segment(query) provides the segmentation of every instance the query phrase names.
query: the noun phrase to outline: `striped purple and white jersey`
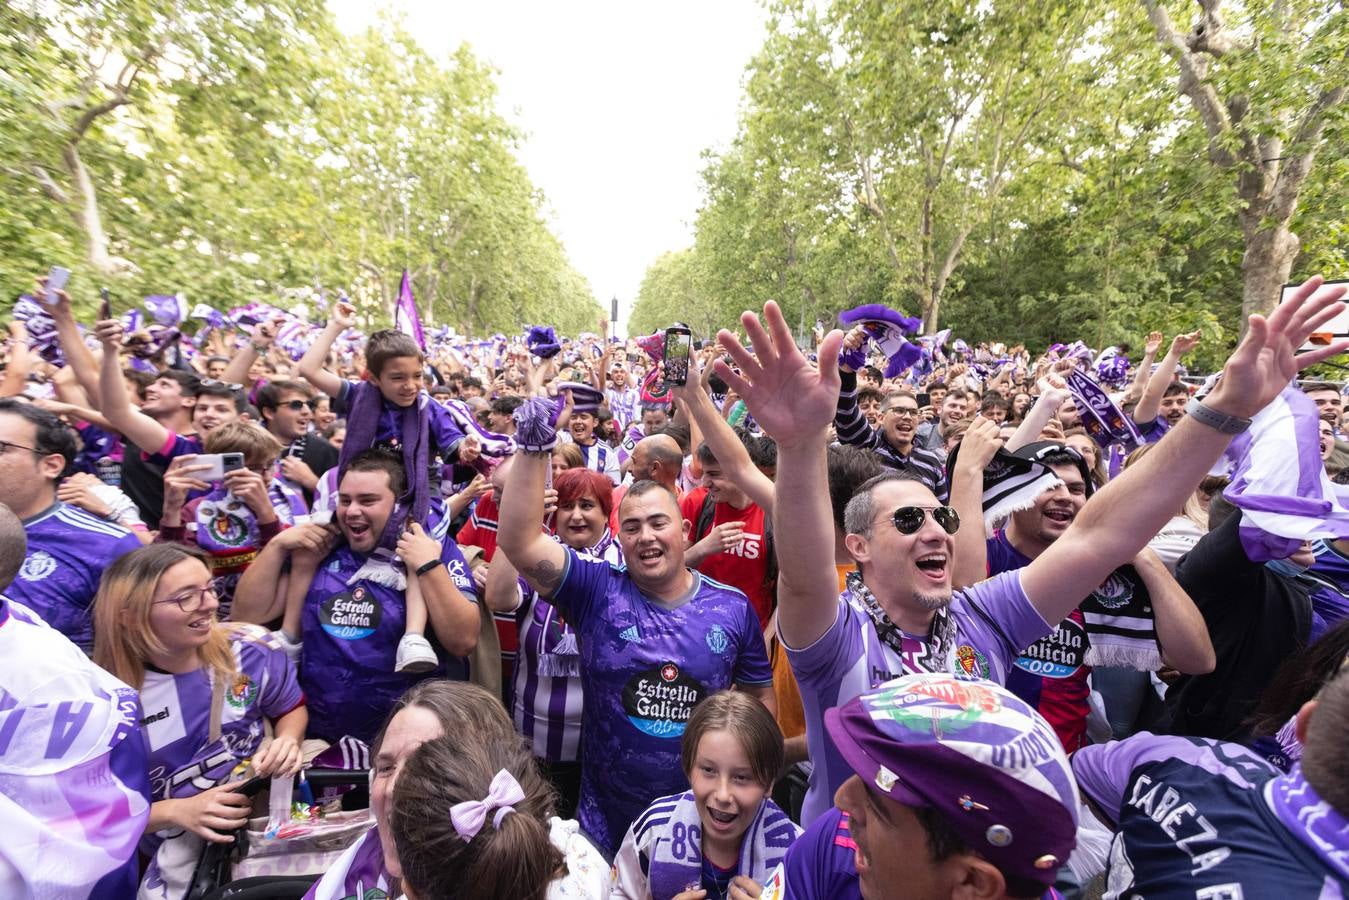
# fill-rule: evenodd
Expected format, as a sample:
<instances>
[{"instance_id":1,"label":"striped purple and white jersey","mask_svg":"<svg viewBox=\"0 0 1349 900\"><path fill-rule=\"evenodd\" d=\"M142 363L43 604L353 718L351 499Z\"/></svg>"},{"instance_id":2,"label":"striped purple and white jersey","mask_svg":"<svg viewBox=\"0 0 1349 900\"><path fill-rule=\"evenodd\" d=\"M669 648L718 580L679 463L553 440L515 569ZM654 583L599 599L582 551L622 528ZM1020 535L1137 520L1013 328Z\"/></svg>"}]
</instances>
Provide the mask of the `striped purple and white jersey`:
<instances>
[{"instance_id":1,"label":"striped purple and white jersey","mask_svg":"<svg viewBox=\"0 0 1349 900\"><path fill-rule=\"evenodd\" d=\"M77 647L28 608L0 596L0 737L0 822L4 822L4 840L0 842L0 897L52 897L100 900L135 896L138 879L136 847L149 819L150 801L145 746L140 734L140 709L135 691L92 663Z\"/></svg>"},{"instance_id":2,"label":"striped purple and white jersey","mask_svg":"<svg viewBox=\"0 0 1349 900\"><path fill-rule=\"evenodd\" d=\"M812 769L800 821L810 823L830 808L834 793L853 771L824 733L824 713L895 677L920 672L947 672L961 679L987 679L1002 685L1021 651L1053 630L1031 604L1021 584L1019 569L1000 574L957 592L948 608L934 620L934 634L918 636L903 634L903 656L880 639L875 625L859 601L847 590L838 600L836 622L808 648L787 648L792 668L800 686ZM936 635L939 623L945 625L944 638Z\"/></svg>"},{"instance_id":3,"label":"striped purple and white jersey","mask_svg":"<svg viewBox=\"0 0 1349 900\"><path fill-rule=\"evenodd\" d=\"M518 588L522 599L514 614L519 630L519 648L512 680L512 713L517 731L532 745L534 756L551 762L573 762L579 759L583 703L579 664L579 651L575 631L552 605L533 591L520 578ZM601 542L587 551L585 555L619 566L623 563L621 548L607 532Z\"/></svg>"},{"instance_id":4,"label":"striped purple and white jersey","mask_svg":"<svg viewBox=\"0 0 1349 900\"><path fill-rule=\"evenodd\" d=\"M28 544L27 554L16 578L6 591L7 596L34 611L45 621L88 653L93 649L93 627L90 607L105 568L119 557L142 546L140 541L128 530L75 507L59 502L23 522Z\"/></svg>"}]
</instances>

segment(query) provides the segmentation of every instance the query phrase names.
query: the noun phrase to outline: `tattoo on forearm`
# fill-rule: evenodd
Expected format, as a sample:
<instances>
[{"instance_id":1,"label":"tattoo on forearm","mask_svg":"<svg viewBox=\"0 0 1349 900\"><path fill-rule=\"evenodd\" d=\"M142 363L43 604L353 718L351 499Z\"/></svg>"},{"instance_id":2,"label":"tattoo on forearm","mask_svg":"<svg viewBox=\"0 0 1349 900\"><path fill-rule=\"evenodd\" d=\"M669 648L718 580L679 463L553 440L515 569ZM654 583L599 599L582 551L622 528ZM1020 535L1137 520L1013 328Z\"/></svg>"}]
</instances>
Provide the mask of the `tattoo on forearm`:
<instances>
[{"instance_id":1,"label":"tattoo on forearm","mask_svg":"<svg viewBox=\"0 0 1349 900\"><path fill-rule=\"evenodd\" d=\"M550 593L560 585L563 573L561 569L548 560L544 559L531 566L525 566L520 570L524 577L542 593Z\"/></svg>"}]
</instances>

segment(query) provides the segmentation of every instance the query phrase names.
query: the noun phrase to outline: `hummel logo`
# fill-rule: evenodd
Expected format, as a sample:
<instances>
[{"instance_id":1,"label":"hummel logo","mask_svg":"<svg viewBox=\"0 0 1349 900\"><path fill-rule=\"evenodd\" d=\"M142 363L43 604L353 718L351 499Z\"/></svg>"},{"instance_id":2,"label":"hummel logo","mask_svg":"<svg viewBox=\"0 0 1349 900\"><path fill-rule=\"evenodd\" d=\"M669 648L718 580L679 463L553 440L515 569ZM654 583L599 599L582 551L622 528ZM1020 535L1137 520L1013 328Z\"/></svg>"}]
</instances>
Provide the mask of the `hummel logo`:
<instances>
[{"instance_id":1,"label":"hummel logo","mask_svg":"<svg viewBox=\"0 0 1349 900\"><path fill-rule=\"evenodd\" d=\"M628 642L635 643L640 643L641 639L636 625L632 625L620 632L619 637Z\"/></svg>"}]
</instances>

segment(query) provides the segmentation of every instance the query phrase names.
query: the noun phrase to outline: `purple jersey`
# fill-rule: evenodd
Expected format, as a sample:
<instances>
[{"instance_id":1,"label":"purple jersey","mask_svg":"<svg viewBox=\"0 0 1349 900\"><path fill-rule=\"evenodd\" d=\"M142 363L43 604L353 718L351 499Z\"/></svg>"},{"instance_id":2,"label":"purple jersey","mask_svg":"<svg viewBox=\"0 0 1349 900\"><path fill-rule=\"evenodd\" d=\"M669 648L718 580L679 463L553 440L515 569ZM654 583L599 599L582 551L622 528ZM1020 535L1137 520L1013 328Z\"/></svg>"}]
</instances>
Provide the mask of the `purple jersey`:
<instances>
[{"instance_id":1,"label":"purple jersey","mask_svg":"<svg viewBox=\"0 0 1349 900\"><path fill-rule=\"evenodd\" d=\"M762 900L861 900L860 886L855 862L856 844L849 830L847 815L835 808L830 808L807 828L788 852L786 860L765 886Z\"/></svg>"},{"instance_id":2,"label":"purple jersey","mask_svg":"<svg viewBox=\"0 0 1349 900\"><path fill-rule=\"evenodd\" d=\"M432 442L430 449L430 457L448 458L454 454L458 444L466 435L444 407L431 400L427 392L423 391L419 394L417 402L423 405L429 414L429 432ZM376 430L374 446L394 452L401 457L404 438L401 427L403 410L381 396L380 416ZM348 415L353 391L361 382L345 381L338 397L332 400L332 410L340 416ZM373 382L366 382L377 388Z\"/></svg>"},{"instance_id":3,"label":"purple jersey","mask_svg":"<svg viewBox=\"0 0 1349 900\"><path fill-rule=\"evenodd\" d=\"M1236 744L1197 738L1165 737L1142 732L1127 739L1084 748L1072 756L1073 771L1083 792L1111 818L1117 830L1107 878L1107 895L1171 898L1342 898L1349 890L1349 828L1343 816L1318 799L1297 770L1285 775L1251 750Z\"/></svg>"},{"instance_id":4,"label":"purple jersey","mask_svg":"<svg viewBox=\"0 0 1349 900\"><path fill-rule=\"evenodd\" d=\"M142 545L128 529L94 516L76 507L58 502L23 523L28 543L26 556L17 577L7 590L7 595L34 610L51 626L68 637L88 653L93 646L93 626L90 608L104 569L114 560Z\"/></svg>"},{"instance_id":5,"label":"purple jersey","mask_svg":"<svg viewBox=\"0 0 1349 900\"><path fill-rule=\"evenodd\" d=\"M564 579L551 600L579 633L581 653L581 677L584 696L581 797L577 814L583 828L610 855L616 850L629 825L655 798L687 789L680 762L680 739L695 705L711 693L736 685L767 686L773 678L756 616L742 592L691 571L693 586L687 598L672 607L649 599L634 585L625 568L584 556L567 547Z\"/></svg>"},{"instance_id":6,"label":"purple jersey","mask_svg":"<svg viewBox=\"0 0 1349 900\"><path fill-rule=\"evenodd\" d=\"M989 679L1002 685L1021 651L1051 631L1022 589L1018 571L1004 573L957 592L948 608L934 620L934 634L903 637L903 656L879 638L874 622L850 591L839 596L835 624L811 646L798 649L788 647L789 660L800 687L807 730L807 743L813 766L802 812L802 823L810 823L830 807L834 792L853 772L825 735L824 710L841 705L888 680L913 672L947 672L961 679Z\"/></svg>"},{"instance_id":7,"label":"purple jersey","mask_svg":"<svg viewBox=\"0 0 1349 900\"><path fill-rule=\"evenodd\" d=\"M82 446L72 465L73 471L93 474L106 484L120 488L123 453L122 443L119 435L105 431L91 424L85 423L77 429Z\"/></svg>"},{"instance_id":8,"label":"purple jersey","mask_svg":"<svg viewBox=\"0 0 1349 900\"><path fill-rule=\"evenodd\" d=\"M280 645L262 627L240 623L229 623L230 642L236 672L225 684L221 703L220 736L215 742L209 741L213 674L205 668L177 675L155 670L147 670L141 690L142 720L150 756L151 789L156 800L192 796L226 779L238 763L251 757L264 739L265 719L276 720L304 702L294 667Z\"/></svg>"},{"instance_id":9,"label":"purple jersey","mask_svg":"<svg viewBox=\"0 0 1349 900\"><path fill-rule=\"evenodd\" d=\"M118 899L134 896L139 878L135 849L148 821L150 804L145 747L139 732L140 709L135 691L92 663L78 648L27 608L0 596L0 735L0 818L6 838L0 842L0 896Z\"/></svg>"},{"instance_id":10,"label":"purple jersey","mask_svg":"<svg viewBox=\"0 0 1349 900\"><path fill-rule=\"evenodd\" d=\"M309 735L335 741L346 734L371 743L397 699L415 683L430 678L467 679L467 661L448 655L439 645L432 629L426 634L442 663L433 671L421 674L395 673L396 649L405 632L406 612L404 592L364 578L353 580L368 559L343 544L330 554L316 572L304 601L302 624L304 646L299 679L309 701ZM472 601L477 595L465 562L453 540L443 540L441 557L458 589Z\"/></svg>"}]
</instances>

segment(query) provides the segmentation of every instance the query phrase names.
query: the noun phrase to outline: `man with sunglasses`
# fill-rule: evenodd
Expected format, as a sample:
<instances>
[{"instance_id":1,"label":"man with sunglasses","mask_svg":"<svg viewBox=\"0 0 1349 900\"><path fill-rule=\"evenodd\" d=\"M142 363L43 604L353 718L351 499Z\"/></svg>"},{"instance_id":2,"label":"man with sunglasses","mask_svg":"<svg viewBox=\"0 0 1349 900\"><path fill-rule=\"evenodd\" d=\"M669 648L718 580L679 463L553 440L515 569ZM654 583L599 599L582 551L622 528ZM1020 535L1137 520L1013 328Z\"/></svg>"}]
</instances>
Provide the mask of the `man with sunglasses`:
<instances>
[{"instance_id":1,"label":"man with sunglasses","mask_svg":"<svg viewBox=\"0 0 1349 900\"><path fill-rule=\"evenodd\" d=\"M1315 328L1343 309L1344 287L1321 289L1321 279L1313 277L1267 318L1253 315L1250 328L1213 391L1146 456L1100 492L1066 532L1025 568L1005 573L952 594L951 570L958 516L921 483L899 472L864 483L849 502L845 515L847 549L858 565L843 596L837 594L826 464L827 431L839 398L838 357L844 336L835 330L819 346L819 368L813 367L798 350L780 308L771 302L763 309L767 327L751 312L741 316L753 353L726 330L718 336L740 373L719 362L717 372L745 401L762 428L779 443L774 529L779 558L778 627L802 689L813 769L802 821L818 817L850 770L824 735L822 714L892 677L918 671L944 672L960 678L1002 680L1021 651L1046 634L1117 567L1129 561L1173 515L1174 498L1192 493L1229 443L1300 369L1349 348L1349 339L1297 356L1296 351Z\"/></svg>"},{"instance_id":2,"label":"man with sunglasses","mask_svg":"<svg viewBox=\"0 0 1349 900\"><path fill-rule=\"evenodd\" d=\"M120 556L139 547L141 542L128 530L57 500L57 484L75 453L75 434L54 415L17 399L0 399L0 496L21 519L28 539L27 555L7 595L28 607L88 653L92 649L93 627L89 609L105 567Z\"/></svg>"},{"instance_id":3,"label":"man with sunglasses","mask_svg":"<svg viewBox=\"0 0 1349 900\"><path fill-rule=\"evenodd\" d=\"M921 420L915 395L906 390L895 390L886 395L881 404L878 427L872 427L859 405L856 373L844 364L839 367L840 386L834 420L838 438L841 443L873 449L882 463L891 468L914 473L938 497L945 498L949 493L943 456L918 444L915 439Z\"/></svg>"},{"instance_id":4,"label":"man with sunglasses","mask_svg":"<svg viewBox=\"0 0 1349 900\"><path fill-rule=\"evenodd\" d=\"M257 405L264 427L281 443L280 474L289 485L303 493L306 503L312 507L316 489L323 474L337 466L339 454L337 448L313 431L315 392L307 382L292 380L278 380L267 383L257 394Z\"/></svg>"}]
</instances>

